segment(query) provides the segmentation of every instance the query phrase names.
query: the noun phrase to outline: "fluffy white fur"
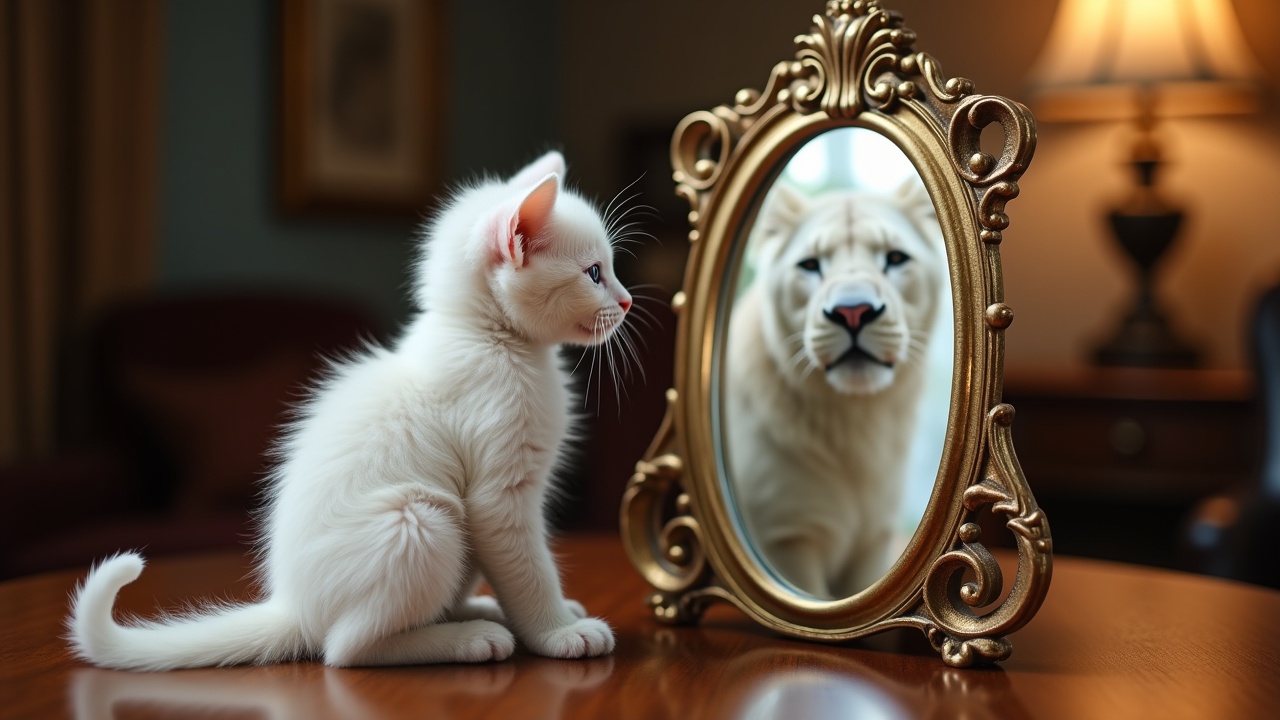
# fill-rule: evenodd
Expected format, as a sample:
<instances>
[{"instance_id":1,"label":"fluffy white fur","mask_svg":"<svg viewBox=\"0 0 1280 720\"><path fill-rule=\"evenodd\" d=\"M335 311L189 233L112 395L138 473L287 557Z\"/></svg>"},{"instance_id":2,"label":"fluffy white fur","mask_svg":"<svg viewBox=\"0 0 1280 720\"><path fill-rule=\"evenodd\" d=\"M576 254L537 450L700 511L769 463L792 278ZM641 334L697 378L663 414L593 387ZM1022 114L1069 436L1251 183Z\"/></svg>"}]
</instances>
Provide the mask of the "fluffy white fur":
<instances>
[{"instance_id":1,"label":"fluffy white fur","mask_svg":"<svg viewBox=\"0 0 1280 720\"><path fill-rule=\"evenodd\" d=\"M945 274L941 236L931 202L922 187L912 182L890 196L838 190L809 199L779 184L761 209L750 247L757 276L734 305L728 330L723 428L730 476L750 534L770 566L798 588L822 598L848 597L872 585L887 567L886 551L898 513L914 424L924 379L924 356Z\"/></svg>"},{"instance_id":2,"label":"fluffy white fur","mask_svg":"<svg viewBox=\"0 0 1280 720\"><path fill-rule=\"evenodd\" d=\"M68 637L78 656L103 667L148 670L317 658L334 667L501 660L512 654L516 638L534 653L559 659L602 655L615 647L609 626L563 596L544 528L543 501L570 422L569 378L556 357L559 344L595 345L604 342L621 326L632 300L613 272L610 229L591 205L561 185L565 161L551 152L506 181L486 181L459 193L426 230L416 294L423 309L391 349L376 348L338 365L308 401L283 442L262 525L259 573L265 596L255 604L215 605L163 620L114 622L111 608L119 588L137 578L144 564L139 554L120 554L97 565L74 595ZM472 597L483 574L498 597Z\"/></svg>"}]
</instances>

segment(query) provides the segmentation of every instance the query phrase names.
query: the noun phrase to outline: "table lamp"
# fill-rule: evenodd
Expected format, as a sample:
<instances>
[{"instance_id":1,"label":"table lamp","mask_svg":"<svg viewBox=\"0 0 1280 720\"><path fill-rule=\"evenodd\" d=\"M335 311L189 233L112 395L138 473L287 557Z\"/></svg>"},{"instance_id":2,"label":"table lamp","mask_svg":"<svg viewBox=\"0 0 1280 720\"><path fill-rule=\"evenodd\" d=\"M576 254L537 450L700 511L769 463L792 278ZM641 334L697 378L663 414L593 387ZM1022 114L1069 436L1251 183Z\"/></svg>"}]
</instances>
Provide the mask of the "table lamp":
<instances>
[{"instance_id":1,"label":"table lamp","mask_svg":"<svg viewBox=\"0 0 1280 720\"><path fill-rule=\"evenodd\" d=\"M1156 181L1162 161L1157 129L1159 119L1181 116L1247 113L1256 110L1256 64L1245 43L1230 0L1061 0L1047 42L1031 73L1033 110L1040 121L1128 121L1134 130L1129 162L1136 174L1136 186L1107 215L1116 240L1137 269L1138 283L1134 304L1113 336L1094 352L1097 364L1154 367L1188 367L1198 364L1198 353L1176 337L1154 294L1154 274L1160 260L1173 241L1185 215L1160 193Z\"/></svg>"}]
</instances>

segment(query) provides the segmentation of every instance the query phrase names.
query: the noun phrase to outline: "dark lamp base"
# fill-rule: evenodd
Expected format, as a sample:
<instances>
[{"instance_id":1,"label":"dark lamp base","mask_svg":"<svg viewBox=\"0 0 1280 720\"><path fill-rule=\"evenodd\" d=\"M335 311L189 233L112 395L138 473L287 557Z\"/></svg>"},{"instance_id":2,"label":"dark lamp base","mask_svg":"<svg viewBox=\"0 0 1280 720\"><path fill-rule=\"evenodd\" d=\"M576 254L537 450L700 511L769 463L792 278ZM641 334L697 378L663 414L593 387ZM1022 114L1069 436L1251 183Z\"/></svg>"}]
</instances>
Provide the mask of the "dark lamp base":
<instances>
[{"instance_id":1,"label":"dark lamp base","mask_svg":"<svg viewBox=\"0 0 1280 720\"><path fill-rule=\"evenodd\" d=\"M1095 351L1094 360L1098 365L1140 367L1186 368L1198 366L1199 362L1199 353L1185 344L1176 337L1165 320L1160 317L1131 317L1127 318L1118 331L1111 339Z\"/></svg>"}]
</instances>

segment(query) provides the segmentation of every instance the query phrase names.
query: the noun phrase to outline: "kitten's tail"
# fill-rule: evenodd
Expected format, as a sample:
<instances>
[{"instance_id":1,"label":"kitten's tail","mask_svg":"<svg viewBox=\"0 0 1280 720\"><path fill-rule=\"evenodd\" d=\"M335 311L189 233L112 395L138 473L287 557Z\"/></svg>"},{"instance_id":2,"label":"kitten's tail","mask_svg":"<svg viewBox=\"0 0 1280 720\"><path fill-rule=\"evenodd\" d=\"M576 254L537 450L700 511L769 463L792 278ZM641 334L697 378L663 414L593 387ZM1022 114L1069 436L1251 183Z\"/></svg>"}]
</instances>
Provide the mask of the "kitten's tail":
<instances>
[{"instance_id":1,"label":"kitten's tail","mask_svg":"<svg viewBox=\"0 0 1280 720\"><path fill-rule=\"evenodd\" d=\"M157 670L251 663L260 664L296 658L302 653L304 643L297 624L284 607L269 600L256 604L212 606L159 621L132 620L122 626L111 617L114 600L120 589L137 578L144 566L143 558L135 553L122 553L105 560L90 571L89 576L73 595L71 614L67 621L68 638L76 655L89 662L103 667L134 670Z\"/></svg>"}]
</instances>

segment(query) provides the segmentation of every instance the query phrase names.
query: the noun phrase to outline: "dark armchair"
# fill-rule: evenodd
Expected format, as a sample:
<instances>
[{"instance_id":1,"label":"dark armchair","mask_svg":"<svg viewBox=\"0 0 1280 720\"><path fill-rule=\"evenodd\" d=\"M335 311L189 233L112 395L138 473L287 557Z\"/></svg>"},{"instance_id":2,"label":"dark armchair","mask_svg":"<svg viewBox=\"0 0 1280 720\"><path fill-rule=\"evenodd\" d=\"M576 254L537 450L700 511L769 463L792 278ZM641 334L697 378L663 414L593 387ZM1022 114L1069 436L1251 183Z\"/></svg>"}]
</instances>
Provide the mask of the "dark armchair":
<instances>
[{"instance_id":1,"label":"dark armchair","mask_svg":"<svg viewBox=\"0 0 1280 720\"><path fill-rule=\"evenodd\" d=\"M1252 326L1253 349L1259 396L1263 412L1264 452L1258 481L1229 496L1211 497L1197 507L1189 523L1186 541L1190 557L1190 569L1218 576L1280 588L1280 285L1264 293L1257 307Z\"/></svg>"},{"instance_id":2,"label":"dark armchair","mask_svg":"<svg viewBox=\"0 0 1280 720\"><path fill-rule=\"evenodd\" d=\"M290 409L323 369L324 359L352 351L377 335L376 323L363 310L341 301L275 293L208 293L152 297L121 307L104 317L89 347L93 378L87 383L98 441L74 453L0 470L0 578L86 563L121 549L143 549L148 556L246 546L252 534L251 515L259 500L260 481L271 463L269 449Z\"/></svg>"}]
</instances>

